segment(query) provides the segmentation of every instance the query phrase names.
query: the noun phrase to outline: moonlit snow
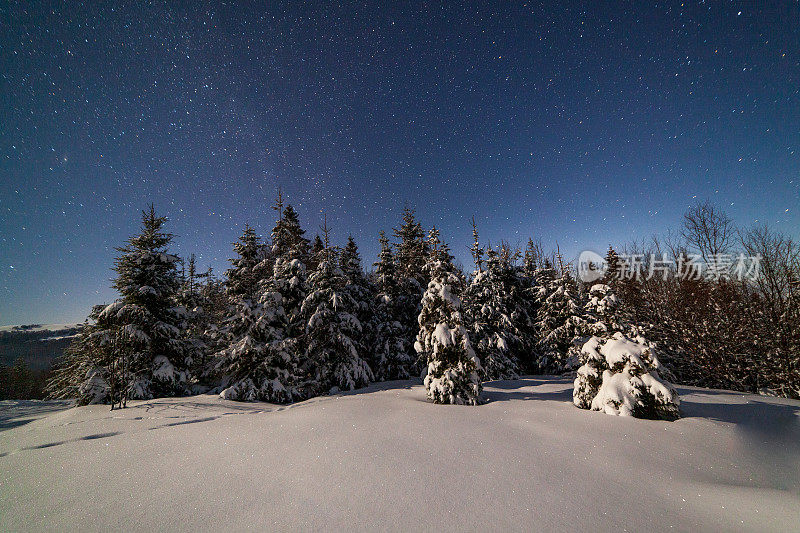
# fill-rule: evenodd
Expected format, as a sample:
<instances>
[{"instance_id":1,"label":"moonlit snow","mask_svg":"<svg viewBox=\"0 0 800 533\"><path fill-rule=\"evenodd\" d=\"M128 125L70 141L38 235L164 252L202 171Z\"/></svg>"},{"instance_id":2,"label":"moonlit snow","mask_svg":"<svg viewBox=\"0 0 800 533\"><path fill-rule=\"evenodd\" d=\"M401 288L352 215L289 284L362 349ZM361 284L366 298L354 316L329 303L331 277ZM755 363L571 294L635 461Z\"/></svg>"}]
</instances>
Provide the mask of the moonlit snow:
<instances>
[{"instance_id":1,"label":"moonlit snow","mask_svg":"<svg viewBox=\"0 0 800 533\"><path fill-rule=\"evenodd\" d=\"M670 422L608 416L572 406L572 380L547 377L485 383L485 406L435 405L427 401L424 387L415 380L379 384L351 393L316 398L289 406L225 401L214 395L130 402L127 409L110 412L106 405L71 408L67 402L0 401L0 530L135 530L139 531L346 530L703 531L797 531L800 520L800 401L679 386L683 418Z\"/></svg>"}]
</instances>

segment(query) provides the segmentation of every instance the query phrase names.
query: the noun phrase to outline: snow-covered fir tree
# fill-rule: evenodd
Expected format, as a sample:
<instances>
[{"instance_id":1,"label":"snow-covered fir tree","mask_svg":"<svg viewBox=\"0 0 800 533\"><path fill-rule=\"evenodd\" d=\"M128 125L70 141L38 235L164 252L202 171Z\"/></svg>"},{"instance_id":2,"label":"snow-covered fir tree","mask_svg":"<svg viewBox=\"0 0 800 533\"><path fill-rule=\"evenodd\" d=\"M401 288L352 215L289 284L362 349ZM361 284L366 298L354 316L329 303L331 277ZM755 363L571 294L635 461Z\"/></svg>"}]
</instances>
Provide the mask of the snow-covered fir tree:
<instances>
[{"instance_id":1,"label":"snow-covered fir tree","mask_svg":"<svg viewBox=\"0 0 800 533\"><path fill-rule=\"evenodd\" d=\"M656 354L656 349L642 337L629 338L619 331L608 337L591 337L582 348L583 364L578 370L574 385L573 400L576 406L612 414L642 418L674 420L680 416L678 393L670 383L661 378L659 371L661 367Z\"/></svg>"},{"instance_id":2,"label":"snow-covered fir tree","mask_svg":"<svg viewBox=\"0 0 800 533\"><path fill-rule=\"evenodd\" d=\"M479 243L478 230L473 220L472 230L473 244L471 249L475 265L472 280L464 294L465 308L471 340L482 366L481 379L485 381L500 379L514 379L519 376L520 366L519 357L531 347L525 330L531 327L531 321L527 314L523 301L524 285L518 278L516 270L511 263L502 259L499 253L491 248L484 250ZM482 268L484 255L486 255L486 268Z\"/></svg>"},{"instance_id":3,"label":"snow-covered fir tree","mask_svg":"<svg viewBox=\"0 0 800 533\"><path fill-rule=\"evenodd\" d=\"M315 271L310 274L308 279L309 293L302 305L302 315L306 321L305 334L305 360L310 366L312 377L317 393L326 393L332 390L351 390L365 386L373 379L372 371L363 358L364 348L361 342L362 326L356 315L357 311L357 303L347 289L347 278L338 266L335 249L328 247Z\"/></svg>"},{"instance_id":4,"label":"snow-covered fir tree","mask_svg":"<svg viewBox=\"0 0 800 533\"><path fill-rule=\"evenodd\" d=\"M372 289L363 271L361 263L361 258L356 244L352 236L349 236L347 244L342 250L339 256L339 265L347 281L347 288L356 303L357 316L361 322L369 319L372 313L371 307L372 293Z\"/></svg>"},{"instance_id":5,"label":"snow-covered fir tree","mask_svg":"<svg viewBox=\"0 0 800 533\"><path fill-rule=\"evenodd\" d=\"M566 269L558 274L549 261L545 261L544 267L540 270L537 276L538 292L536 298L537 313L536 318L536 328L539 340L536 348L539 361L539 371L545 373L559 373L577 366L577 362L569 359L570 350L575 340L585 334L586 323L583 317L583 311L576 282Z\"/></svg>"},{"instance_id":6,"label":"snow-covered fir tree","mask_svg":"<svg viewBox=\"0 0 800 533\"><path fill-rule=\"evenodd\" d=\"M238 298L234 306L236 313L229 326L233 340L230 345L217 354L217 366L221 379L222 390L220 394L224 399L247 401L266 401L276 403L287 403L296 399L295 386L298 381L298 363L295 351L285 338L288 321L282 306L282 295L276 292L264 292L256 298Z\"/></svg>"},{"instance_id":7,"label":"snow-covered fir tree","mask_svg":"<svg viewBox=\"0 0 800 533\"><path fill-rule=\"evenodd\" d=\"M402 322L403 306L398 304L401 296L393 251L385 233L381 231L379 240L381 248L377 262L375 263L374 280L376 291L373 320L374 341L373 352L375 379L379 381L409 378L412 374L412 368L417 355L413 351L413 343L409 338L408 332Z\"/></svg>"},{"instance_id":8,"label":"snow-covered fir tree","mask_svg":"<svg viewBox=\"0 0 800 533\"><path fill-rule=\"evenodd\" d=\"M427 245L424 231L420 223L416 220L414 210L407 207L403 210L401 226L394 230L395 242L395 253L398 275L402 278L416 281L421 293L426 281L424 270L428 257Z\"/></svg>"},{"instance_id":9,"label":"snow-covered fir tree","mask_svg":"<svg viewBox=\"0 0 800 533\"><path fill-rule=\"evenodd\" d=\"M620 258L612 246L610 244L605 259L605 271L603 276L601 279L601 283L608 286L614 286L622 276L622 266Z\"/></svg>"},{"instance_id":10,"label":"snow-covered fir tree","mask_svg":"<svg viewBox=\"0 0 800 533\"><path fill-rule=\"evenodd\" d=\"M113 286L121 296L118 300L102 309L96 308L91 317L96 323L79 338L75 347L70 352L76 366L86 373L70 374L80 382L67 385L63 380L68 374L61 374L61 384L77 391L80 403L124 402L128 399L147 399L155 397L180 395L190 392L191 377L188 369L192 366L191 353L182 328L185 324L186 311L176 303L180 284L177 264L180 258L167 252L172 236L161 229L167 218L156 216L152 205L149 210L142 213L142 231L117 250L120 254L115 261Z\"/></svg>"},{"instance_id":11,"label":"snow-covered fir tree","mask_svg":"<svg viewBox=\"0 0 800 533\"><path fill-rule=\"evenodd\" d=\"M428 245L425 238L425 233L420 223L416 219L414 210L407 207L403 210L401 225L393 231L395 239L394 245L397 283L399 289L394 303L396 311L396 318L406 332L408 340L413 345L418 329L417 319L419 314L421 299L429 279L424 267L428 261ZM417 375L422 372L426 362L417 356L411 368L412 374Z\"/></svg>"},{"instance_id":12,"label":"snow-covered fir tree","mask_svg":"<svg viewBox=\"0 0 800 533\"><path fill-rule=\"evenodd\" d=\"M671 378L671 373L659 362L657 346L642 335L644 329L626 319L613 287L603 284L594 284L589 291L590 298L586 305L587 329L592 335L585 339L580 348L580 365L574 382L573 399L575 405L582 408L603 411L609 414L618 414L646 418L674 419L679 417L679 398L674 388L665 378Z\"/></svg>"},{"instance_id":13,"label":"snow-covered fir tree","mask_svg":"<svg viewBox=\"0 0 800 533\"><path fill-rule=\"evenodd\" d=\"M140 234L130 239L127 245L116 250L121 254L115 261L116 276L112 285L122 297L103 311L102 315L112 315L118 329L119 341L126 345L128 363L124 372L123 385L129 398L146 398L187 394L190 381L188 370L191 365L191 355L185 342L181 327L185 322L185 309L177 304L176 299L179 287L177 264L180 258L167 252L173 235L161 231L167 217L157 217L151 204L149 211L143 212L142 219L143 229Z\"/></svg>"},{"instance_id":14,"label":"snow-covered fir tree","mask_svg":"<svg viewBox=\"0 0 800 533\"><path fill-rule=\"evenodd\" d=\"M240 296L252 297L255 293L261 280L262 273L259 269L263 256L263 248L260 238L252 227L246 224L243 234L233 245L236 256L229 260L232 267L225 272L226 280L226 291L230 298L234 299Z\"/></svg>"},{"instance_id":15,"label":"snow-covered fir tree","mask_svg":"<svg viewBox=\"0 0 800 533\"><path fill-rule=\"evenodd\" d=\"M517 357L525 351L525 335L520 326L528 322L528 317L517 301L519 295L514 272L511 266L502 262L497 252L491 248L485 251L487 256L485 270L476 271L465 293L464 298L469 327L470 339L482 365L482 380L513 379L518 378L520 367Z\"/></svg>"},{"instance_id":16,"label":"snow-covered fir tree","mask_svg":"<svg viewBox=\"0 0 800 533\"><path fill-rule=\"evenodd\" d=\"M355 314L362 326L361 342L364 347L364 356L371 368L375 369L376 363L374 355L366 348L374 345L375 339L375 331L372 319L374 312L373 306L374 296L374 288L369 282L362 268L361 258L355 241L352 236L348 236L348 241L339 256L339 265L347 281L346 289L352 297L356 305Z\"/></svg>"},{"instance_id":17,"label":"snow-covered fir tree","mask_svg":"<svg viewBox=\"0 0 800 533\"><path fill-rule=\"evenodd\" d=\"M271 233L272 239L271 254L274 260L271 274L264 289L268 292L276 292L282 295L282 304L289 323L289 337L298 337L304 329L304 321L300 315L300 308L308 292L307 279L309 268L309 263L315 264L319 259L312 256L308 248L308 240L304 238L305 231L301 228L298 216L290 205L284 208L282 196L279 191L279 196L274 207L279 216ZM318 249L315 255L321 253Z\"/></svg>"},{"instance_id":18,"label":"snow-covered fir tree","mask_svg":"<svg viewBox=\"0 0 800 533\"><path fill-rule=\"evenodd\" d=\"M430 259L425 268L431 279L422 301L422 308L418 319L419 327L415 349L427 362L427 372L424 382L428 398L435 403L476 405L480 404L482 387L479 376L481 365L472 347L462 312L460 296L464 289L465 282L462 275L452 264L447 248L438 244L438 232L434 229L429 237Z\"/></svg>"},{"instance_id":19,"label":"snow-covered fir tree","mask_svg":"<svg viewBox=\"0 0 800 533\"><path fill-rule=\"evenodd\" d=\"M304 236L305 232L301 227L298 215L292 206L288 204L284 209L281 202L275 207L278 211L279 217L275 227L272 232L272 252L275 257L281 257L291 259L297 259L305 263L309 261L309 241Z\"/></svg>"}]
</instances>

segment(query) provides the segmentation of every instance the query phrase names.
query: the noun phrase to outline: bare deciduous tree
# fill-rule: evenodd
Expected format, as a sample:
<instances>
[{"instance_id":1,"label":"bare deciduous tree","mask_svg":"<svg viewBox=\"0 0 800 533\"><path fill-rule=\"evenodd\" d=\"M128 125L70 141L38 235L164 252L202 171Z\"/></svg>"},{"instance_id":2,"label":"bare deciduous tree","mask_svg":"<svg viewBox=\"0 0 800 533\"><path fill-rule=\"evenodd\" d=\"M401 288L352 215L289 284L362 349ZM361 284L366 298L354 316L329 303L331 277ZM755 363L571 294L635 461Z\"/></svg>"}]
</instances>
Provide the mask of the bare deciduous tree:
<instances>
[{"instance_id":1,"label":"bare deciduous tree","mask_svg":"<svg viewBox=\"0 0 800 533\"><path fill-rule=\"evenodd\" d=\"M727 217L725 213L706 201L691 208L684 215L681 235L689 248L697 250L706 263L715 256L729 252L732 246L736 231L733 221Z\"/></svg>"}]
</instances>

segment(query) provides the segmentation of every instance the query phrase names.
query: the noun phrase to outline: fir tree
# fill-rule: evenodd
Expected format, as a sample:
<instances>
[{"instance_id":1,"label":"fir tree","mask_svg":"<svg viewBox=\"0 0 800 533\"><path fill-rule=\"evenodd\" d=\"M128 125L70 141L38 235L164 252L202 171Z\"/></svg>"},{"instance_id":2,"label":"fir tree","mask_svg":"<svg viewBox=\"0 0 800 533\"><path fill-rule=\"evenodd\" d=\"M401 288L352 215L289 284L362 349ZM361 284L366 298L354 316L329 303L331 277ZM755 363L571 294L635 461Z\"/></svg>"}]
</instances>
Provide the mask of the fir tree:
<instances>
[{"instance_id":1,"label":"fir tree","mask_svg":"<svg viewBox=\"0 0 800 533\"><path fill-rule=\"evenodd\" d=\"M289 403L297 397L294 388L299 379L296 353L285 339L287 319L282 306L282 295L276 292L265 292L257 300L250 298L240 298L235 303L236 314L231 318L229 326L233 340L229 346L217 354L217 369L222 381L221 395L224 399L250 401L266 401L276 403Z\"/></svg>"},{"instance_id":2,"label":"fir tree","mask_svg":"<svg viewBox=\"0 0 800 533\"><path fill-rule=\"evenodd\" d=\"M112 284L121 297L109 306L95 308L90 317L96 322L77 338L50 384L51 395L58 396L68 391L77 393L79 403L124 403L129 399L147 399L157 396L169 396L189 392L191 358L183 330L185 310L176 304L180 283L176 265L180 259L167 251L172 236L161 229L167 218L156 215L152 206L142 214L142 231L117 250L120 254L115 261L116 277Z\"/></svg>"},{"instance_id":3,"label":"fir tree","mask_svg":"<svg viewBox=\"0 0 800 533\"><path fill-rule=\"evenodd\" d=\"M346 288L355 302L355 314L362 326L362 346L373 346L375 332L373 327L372 318L374 310L372 306L373 298L373 288L368 281L362 268L361 259L357 246L352 236L348 236L348 242L339 255L339 265L347 281ZM367 357L368 362L371 366L375 366L374 353L371 357Z\"/></svg>"},{"instance_id":4,"label":"fir tree","mask_svg":"<svg viewBox=\"0 0 800 533\"><path fill-rule=\"evenodd\" d=\"M428 368L424 382L428 397L435 403L477 405L481 403L480 363L473 350L463 318L459 296L465 287L463 277L451 263L442 259L449 255L445 246L431 249L431 259L425 268L431 279L422 301L422 309L418 318L419 328L415 350L426 359ZM439 235L433 234L428 241L435 245Z\"/></svg>"},{"instance_id":5,"label":"fir tree","mask_svg":"<svg viewBox=\"0 0 800 533\"><path fill-rule=\"evenodd\" d=\"M574 385L573 403L580 408L602 411L608 414L632 416L642 418L674 420L680 416L678 393L671 384L661 378L659 372L662 368L658 360L655 348L640 336L632 339L617 331L610 337L591 337L582 348L582 365L578 370Z\"/></svg>"},{"instance_id":6,"label":"fir tree","mask_svg":"<svg viewBox=\"0 0 800 533\"><path fill-rule=\"evenodd\" d=\"M186 393L189 380L187 368L191 363L180 327L185 316L185 309L176 305L176 298L179 287L179 281L177 269L178 257L167 253L167 248L172 239L172 235L161 231L167 217L157 217L151 204L149 211L143 213L143 232L128 241L128 245L117 249L121 254L115 262L116 277L112 285L122 296L118 303L105 309L102 313L115 315L119 342L124 343L129 351L129 361L124 372L123 385L131 398L147 398Z\"/></svg>"},{"instance_id":7,"label":"fir tree","mask_svg":"<svg viewBox=\"0 0 800 533\"><path fill-rule=\"evenodd\" d=\"M537 306L536 327L539 339L537 349L539 360L539 371L546 373L559 373L576 365L578 361L571 361L568 357L575 340L585 334L585 321L576 283L569 273L563 269L559 276L547 261L545 267L539 274L540 287L537 296Z\"/></svg>"},{"instance_id":8,"label":"fir tree","mask_svg":"<svg viewBox=\"0 0 800 533\"><path fill-rule=\"evenodd\" d=\"M602 284L610 286L615 285L621 277L621 266L620 259L618 255L610 244L605 259L606 269L603 277L600 281Z\"/></svg>"},{"instance_id":9,"label":"fir tree","mask_svg":"<svg viewBox=\"0 0 800 533\"><path fill-rule=\"evenodd\" d=\"M272 252L275 257L281 257L291 259L297 259L305 263L309 261L309 241L304 236L305 232L301 227L298 215L291 205L287 205L284 209L280 200L276 208L279 214L279 217L275 227L272 232Z\"/></svg>"},{"instance_id":10,"label":"fir tree","mask_svg":"<svg viewBox=\"0 0 800 533\"><path fill-rule=\"evenodd\" d=\"M336 258L334 251L328 248L316 270L309 277L310 292L302 303L302 314L306 321L306 355L305 359L311 370L312 380L317 391L323 393L333 390L351 390L365 386L373 379L371 370L362 357L364 349L360 341L362 333L362 326L356 315L357 311L357 303L347 289L347 279L342 270L335 265Z\"/></svg>"},{"instance_id":11,"label":"fir tree","mask_svg":"<svg viewBox=\"0 0 800 533\"><path fill-rule=\"evenodd\" d=\"M465 293L470 339L481 362L483 371L481 375L482 380L513 379L518 377L520 365L518 359L518 354L522 354L526 348L524 328L529 322L526 312L518 300L519 295L514 271L508 264L502 263L496 250L488 249L485 270L477 272Z\"/></svg>"},{"instance_id":12,"label":"fir tree","mask_svg":"<svg viewBox=\"0 0 800 533\"><path fill-rule=\"evenodd\" d=\"M427 252L424 232L420 223L416 220L414 210L406 207L403 212L401 226L394 230L394 235L397 240L395 244L396 256L399 277L415 281L421 293L426 281L424 270L427 260Z\"/></svg>"},{"instance_id":13,"label":"fir tree","mask_svg":"<svg viewBox=\"0 0 800 533\"><path fill-rule=\"evenodd\" d=\"M412 366L417 355L412 355L412 344L409 339L408 331L403 326L402 308L398 303L401 296L397 279L394 255L385 233L381 230L379 239L381 248L375 267L374 277L377 293L374 306L373 327L375 337L373 346L375 379L379 381L399 379L406 379L412 375Z\"/></svg>"},{"instance_id":14,"label":"fir tree","mask_svg":"<svg viewBox=\"0 0 800 533\"><path fill-rule=\"evenodd\" d=\"M227 293L233 299L240 297L252 298L256 293L261 276L258 268L263 258L263 250L260 238L252 227L246 224L242 236L232 245L237 256L229 260L231 268L225 272Z\"/></svg>"}]
</instances>

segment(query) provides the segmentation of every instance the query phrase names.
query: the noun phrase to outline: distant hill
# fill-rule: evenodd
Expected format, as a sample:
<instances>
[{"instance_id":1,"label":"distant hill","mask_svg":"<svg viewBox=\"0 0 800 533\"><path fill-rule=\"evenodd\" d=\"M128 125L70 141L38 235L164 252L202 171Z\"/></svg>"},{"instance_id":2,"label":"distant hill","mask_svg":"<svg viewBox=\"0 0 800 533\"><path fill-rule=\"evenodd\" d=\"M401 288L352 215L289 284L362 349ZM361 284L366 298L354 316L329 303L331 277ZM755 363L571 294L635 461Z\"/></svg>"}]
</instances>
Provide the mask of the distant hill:
<instances>
[{"instance_id":1,"label":"distant hill","mask_svg":"<svg viewBox=\"0 0 800 533\"><path fill-rule=\"evenodd\" d=\"M46 370L50 368L55 359L62 355L72 340L80 331L83 324L39 324L0 326L0 364L10 366L18 357L22 356L28 368L35 370Z\"/></svg>"}]
</instances>

